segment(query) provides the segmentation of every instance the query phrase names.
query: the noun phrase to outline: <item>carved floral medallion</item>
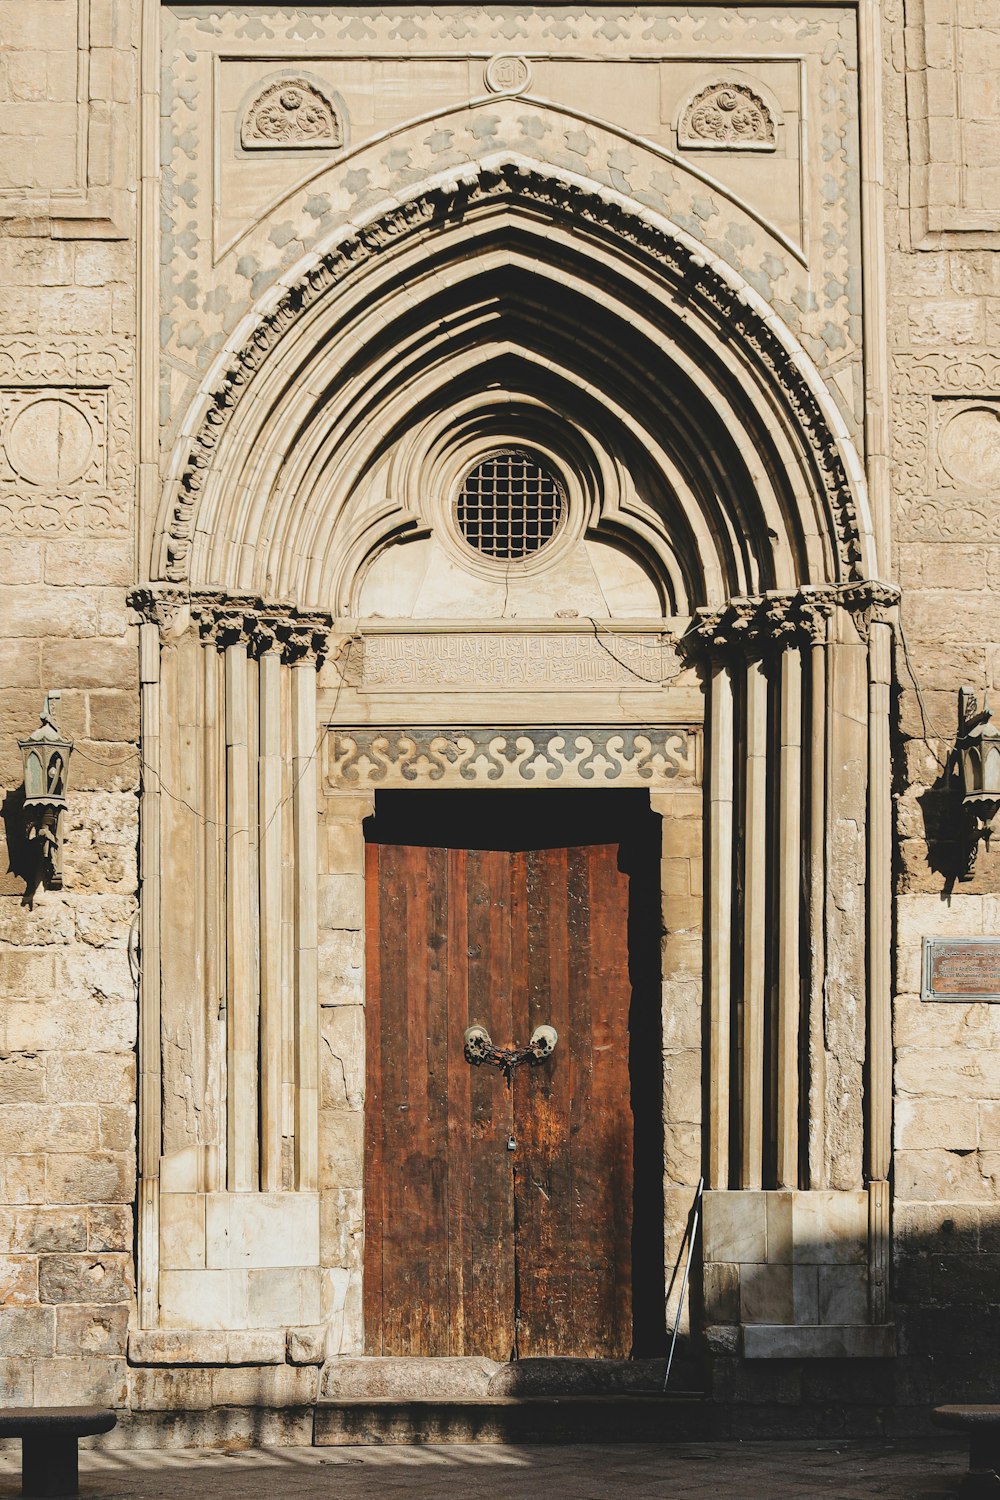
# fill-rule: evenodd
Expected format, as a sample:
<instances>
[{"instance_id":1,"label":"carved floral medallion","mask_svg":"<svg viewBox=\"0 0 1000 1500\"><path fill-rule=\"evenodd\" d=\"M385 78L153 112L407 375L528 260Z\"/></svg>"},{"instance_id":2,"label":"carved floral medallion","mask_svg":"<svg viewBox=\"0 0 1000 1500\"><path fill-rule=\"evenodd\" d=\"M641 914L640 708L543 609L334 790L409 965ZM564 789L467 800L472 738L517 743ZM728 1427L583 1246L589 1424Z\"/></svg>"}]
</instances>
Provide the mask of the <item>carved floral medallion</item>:
<instances>
[{"instance_id":1,"label":"carved floral medallion","mask_svg":"<svg viewBox=\"0 0 1000 1500\"><path fill-rule=\"evenodd\" d=\"M774 150L776 146L776 123L771 109L759 94L743 83L719 82L708 86L692 97L683 112L678 130L678 146L690 149L727 149Z\"/></svg>"},{"instance_id":2,"label":"carved floral medallion","mask_svg":"<svg viewBox=\"0 0 1000 1500\"><path fill-rule=\"evenodd\" d=\"M241 145L248 150L270 149L337 148L344 142L342 124L335 108L316 83L302 77L285 77L269 84L258 94L245 113L241 129Z\"/></svg>"}]
</instances>

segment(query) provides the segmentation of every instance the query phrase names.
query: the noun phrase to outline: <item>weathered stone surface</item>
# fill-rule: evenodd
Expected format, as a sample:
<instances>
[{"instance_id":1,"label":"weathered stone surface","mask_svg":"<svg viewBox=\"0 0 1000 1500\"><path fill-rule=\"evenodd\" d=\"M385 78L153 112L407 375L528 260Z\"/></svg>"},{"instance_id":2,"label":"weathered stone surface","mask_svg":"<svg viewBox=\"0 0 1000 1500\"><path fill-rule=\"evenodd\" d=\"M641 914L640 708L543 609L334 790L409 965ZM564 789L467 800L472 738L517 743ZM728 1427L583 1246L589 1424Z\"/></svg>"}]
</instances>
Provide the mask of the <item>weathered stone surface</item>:
<instances>
[{"instance_id":1,"label":"weathered stone surface","mask_svg":"<svg viewBox=\"0 0 1000 1500\"><path fill-rule=\"evenodd\" d=\"M131 1294L131 1270L128 1256L105 1253L98 1255L88 1253L83 1255L44 1255L40 1258L38 1274L38 1292L41 1303L71 1303L102 1304L124 1302Z\"/></svg>"},{"instance_id":2,"label":"weathered stone surface","mask_svg":"<svg viewBox=\"0 0 1000 1500\"><path fill-rule=\"evenodd\" d=\"M55 1352L59 1355L113 1356L120 1357L124 1354L129 1320L129 1306L125 1303L108 1306L77 1306L65 1304L56 1307L56 1333Z\"/></svg>"}]
</instances>

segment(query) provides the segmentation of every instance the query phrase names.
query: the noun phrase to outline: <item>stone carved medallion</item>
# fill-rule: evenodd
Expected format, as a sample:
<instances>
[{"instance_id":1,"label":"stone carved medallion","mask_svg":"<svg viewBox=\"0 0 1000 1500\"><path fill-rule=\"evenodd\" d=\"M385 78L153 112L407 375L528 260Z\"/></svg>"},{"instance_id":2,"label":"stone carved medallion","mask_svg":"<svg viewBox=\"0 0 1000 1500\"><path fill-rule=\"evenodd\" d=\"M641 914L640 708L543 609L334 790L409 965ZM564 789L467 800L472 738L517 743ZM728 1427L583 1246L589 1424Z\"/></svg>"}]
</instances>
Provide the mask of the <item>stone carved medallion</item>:
<instances>
[{"instance_id":1,"label":"stone carved medallion","mask_svg":"<svg viewBox=\"0 0 1000 1500\"><path fill-rule=\"evenodd\" d=\"M717 82L703 89L691 98L682 113L678 130L678 146L690 149L736 149L771 151L776 149L776 124L773 113L762 97L745 84L733 82Z\"/></svg>"},{"instance_id":2,"label":"stone carved medallion","mask_svg":"<svg viewBox=\"0 0 1000 1500\"><path fill-rule=\"evenodd\" d=\"M341 791L371 787L442 786L589 786L610 785L653 788L700 780L700 734L690 728L570 729L542 728L530 729L434 728L383 730L360 727L328 730L325 781L329 791Z\"/></svg>"},{"instance_id":3,"label":"stone carved medallion","mask_svg":"<svg viewBox=\"0 0 1000 1500\"><path fill-rule=\"evenodd\" d=\"M490 59L485 68L484 79L486 87L492 94L520 94L530 86L532 76L529 64L523 56L515 54L498 54Z\"/></svg>"},{"instance_id":4,"label":"stone carved medallion","mask_svg":"<svg viewBox=\"0 0 1000 1500\"><path fill-rule=\"evenodd\" d=\"M938 448L940 461L945 471L961 488L976 491L996 490L1000 485L1000 407L986 403L964 406L945 419L939 431Z\"/></svg>"},{"instance_id":5,"label":"stone carved medallion","mask_svg":"<svg viewBox=\"0 0 1000 1500\"><path fill-rule=\"evenodd\" d=\"M301 77L286 77L269 84L258 94L245 113L241 128L240 139L242 147L247 150L276 149L338 148L344 140L341 121L332 103L315 82Z\"/></svg>"},{"instance_id":6,"label":"stone carved medallion","mask_svg":"<svg viewBox=\"0 0 1000 1500\"><path fill-rule=\"evenodd\" d=\"M103 392L75 390L7 390L0 391L0 440L7 467L0 465L0 482L15 483L20 480L42 490L55 491L78 484L104 482L104 431L106 423L106 398Z\"/></svg>"}]
</instances>

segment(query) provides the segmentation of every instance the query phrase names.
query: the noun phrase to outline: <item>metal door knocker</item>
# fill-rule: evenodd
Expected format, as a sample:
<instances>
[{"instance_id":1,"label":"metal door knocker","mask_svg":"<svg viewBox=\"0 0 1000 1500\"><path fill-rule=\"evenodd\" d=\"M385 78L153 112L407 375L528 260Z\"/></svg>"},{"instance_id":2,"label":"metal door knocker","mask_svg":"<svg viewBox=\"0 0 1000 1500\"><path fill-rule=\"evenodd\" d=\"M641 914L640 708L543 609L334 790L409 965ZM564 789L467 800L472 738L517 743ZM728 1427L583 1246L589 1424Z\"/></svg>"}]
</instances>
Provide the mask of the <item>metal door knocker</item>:
<instances>
[{"instance_id":1,"label":"metal door knocker","mask_svg":"<svg viewBox=\"0 0 1000 1500\"><path fill-rule=\"evenodd\" d=\"M464 1033L464 1055L469 1064L477 1067L486 1062L500 1068L509 1083L515 1069L522 1063L527 1062L534 1066L551 1056L558 1041L558 1034L552 1025L543 1025L536 1027L526 1045L519 1048L506 1048L495 1046L486 1028L478 1024L468 1027Z\"/></svg>"}]
</instances>

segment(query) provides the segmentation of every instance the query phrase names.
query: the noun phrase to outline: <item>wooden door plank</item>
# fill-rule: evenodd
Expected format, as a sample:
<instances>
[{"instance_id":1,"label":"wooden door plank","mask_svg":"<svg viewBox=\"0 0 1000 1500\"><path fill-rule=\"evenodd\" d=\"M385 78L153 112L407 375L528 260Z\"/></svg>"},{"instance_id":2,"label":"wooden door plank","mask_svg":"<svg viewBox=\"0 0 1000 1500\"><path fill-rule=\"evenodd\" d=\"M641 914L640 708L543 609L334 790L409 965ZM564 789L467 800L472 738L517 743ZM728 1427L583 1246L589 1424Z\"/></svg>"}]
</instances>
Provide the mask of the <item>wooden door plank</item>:
<instances>
[{"instance_id":1,"label":"wooden door plank","mask_svg":"<svg viewBox=\"0 0 1000 1500\"><path fill-rule=\"evenodd\" d=\"M512 1249L513 1201L512 1171L506 1144L513 1125L510 1095L500 1074L492 1067L479 1067L472 1072L471 1178L473 1241L471 1294L466 1304L466 1318L477 1331L478 1353L497 1359L509 1359L513 1341L514 1269ZM499 1045L509 1040L512 1031L509 932L510 860L505 850L470 850L468 857L468 988L470 1021L484 1024Z\"/></svg>"},{"instance_id":2,"label":"wooden door plank","mask_svg":"<svg viewBox=\"0 0 1000 1500\"><path fill-rule=\"evenodd\" d=\"M368 843L365 850L366 1010L366 1073L364 1193L365 1217L363 1308L366 1354L382 1355L382 1275L384 1204L384 1162L382 1144L383 1092L381 1042L381 990L380 967L381 941L380 906L380 845Z\"/></svg>"},{"instance_id":3,"label":"wooden door plank","mask_svg":"<svg viewBox=\"0 0 1000 1500\"><path fill-rule=\"evenodd\" d=\"M552 1061L517 1077L514 1124L519 1142L517 1179L518 1347L520 1355L628 1356L631 1343L630 1288L631 1242L631 1118L628 1063L629 984L628 963L628 879L618 868L617 844L541 850L527 860L531 932L525 1025L551 1020L561 1035Z\"/></svg>"},{"instance_id":4,"label":"wooden door plank","mask_svg":"<svg viewBox=\"0 0 1000 1500\"><path fill-rule=\"evenodd\" d=\"M608 1353L626 1358L632 1343L631 1312L632 1214L633 1185L632 1164L633 1117L631 1108L622 1107L630 1094L629 1057L629 1027L631 988L628 969L628 879L619 869L619 845L602 845L590 851L590 936L591 968L588 996L590 1014L592 1111L589 1150L582 1155L595 1168L588 1181L588 1210L606 1224L606 1263L593 1267L600 1286L600 1314Z\"/></svg>"},{"instance_id":5,"label":"wooden door plank","mask_svg":"<svg viewBox=\"0 0 1000 1500\"><path fill-rule=\"evenodd\" d=\"M424 882L421 906L427 942L422 966L425 976L423 1022L425 1029L422 1040L425 1063L427 1198L420 1253L426 1256L427 1354L441 1356L450 1353L450 1295L448 1255L443 1253L451 1234L450 1142L449 1069L448 944L448 850L434 847L423 850L422 870Z\"/></svg>"},{"instance_id":6,"label":"wooden door plank","mask_svg":"<svg viewBox=\"0 0 1000 1500\"><path fill-rule=\"evenodd\" d=\"M471 1069L463 1054L463 1035L470 1022L469 981L469 933L467 891L467 852L463 849L447 850L448 951L447 956L447 1046L449 1101L447 1149L448 1159L448 1181L449 1353L453 1355L476 1354L477 1327L466 1319L466 1306L471 1299L473 1283L473 1216L477 1208L473 1200L471 1135L473 1119Z\"/></svg>"}]
</instances>

